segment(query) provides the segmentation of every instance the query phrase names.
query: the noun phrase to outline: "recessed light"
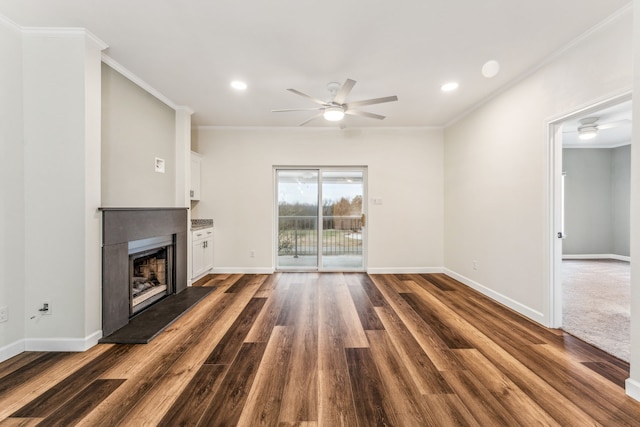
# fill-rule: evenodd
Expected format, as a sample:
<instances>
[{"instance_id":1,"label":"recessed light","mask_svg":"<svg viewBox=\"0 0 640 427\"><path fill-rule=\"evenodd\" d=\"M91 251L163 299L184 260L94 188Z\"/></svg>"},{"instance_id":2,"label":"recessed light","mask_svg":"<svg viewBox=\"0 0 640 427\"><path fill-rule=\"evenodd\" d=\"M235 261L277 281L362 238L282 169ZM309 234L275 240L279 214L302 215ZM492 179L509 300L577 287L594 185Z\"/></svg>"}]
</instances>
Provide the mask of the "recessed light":
<instances>
[{"instance_id":1,"label":"recessed light","mask_svg":"<svg viewBox=\"0 0 640 427\"><path fill-rule=\"evenodd\" d=\"M236 80L231 82L231 87L237 90L245 90L247 89L247 85L245 82Z\"/></svg>"},{"instance_id":2,"label":"recessed light","mask_svg":"<svg viewBox=\"0 0 640 427\"><path fill-rule=\"evenodd\" d=\"M498 73L500 69L500 64L495 60L489 60L484 64L482 68L482 72L483 76L487 78L491 78L495 77Z\"/></svg>"},{"instance_id":3,"label":"recessed light","mask_svg":"<svg viewBox=\"0 0 640 427\"><path fill-rule=\"evenodd\" d=\"M457 89L459 86L460 85L456 82L451 82L444 84L441 88L442 91L447 92L453 91Z\"/></svg>"}]
</instances>

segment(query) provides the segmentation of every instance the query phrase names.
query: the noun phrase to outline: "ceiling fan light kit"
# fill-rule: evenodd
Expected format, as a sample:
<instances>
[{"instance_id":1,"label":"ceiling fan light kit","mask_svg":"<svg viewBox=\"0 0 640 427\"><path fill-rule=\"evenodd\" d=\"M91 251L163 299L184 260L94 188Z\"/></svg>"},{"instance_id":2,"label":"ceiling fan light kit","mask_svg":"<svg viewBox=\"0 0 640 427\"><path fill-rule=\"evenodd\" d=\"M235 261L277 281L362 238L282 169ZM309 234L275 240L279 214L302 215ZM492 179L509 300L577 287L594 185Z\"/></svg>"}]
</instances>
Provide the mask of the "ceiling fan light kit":
<instances>
[{"instance_id":1,"label":"ceiling fan light kit","mask_svg":"<svg viewBox=\"0 0 640 427\"><path fill-rule=\"evenodd\" d=\"M599 122L600 117L587 117L579 120L578 125L576 130L569 129L564 133L576 133L579 140L591 140L595 138L601 130L611 129L622 126L631 126L631 120L626 118L602 123Z\"/></svg>"},{"instance_id":2,"label":"ceiling fan light kit","mask_svg":"<svg viewBox=\"0 0 640 427\"><path fill-rule=\"evenodd\" d=\"M356 83L354 80L348 79L341 85L335 82L330 82L327 86L331 99L330 101L323 101L306 94L295 89L287 89L288 91L308 99L315 103L320 105L320 107L312 108L288 109L272 110L274 112L306 111L315 110L319 112L299 125L304 125L317 118L322 116L328 121L337 122L343 120L345 115L352 115L381 120L385 118L385 116L360 110L356 107L398 101L397 95L352 102L346 102L346 99Z\"/></svg>"},{"instance_id":3,"label":"ceiling fan light kit","mask_svg":"<svg viewBox=\"0 0 640 427\"><path fill-rule=\"evenodd\" d=\"M598 131L598 127L594 125L590 126L581 126L578 131L578 135L579 139L584 140L588 140L592 139L596 137Z\"/></svg>"},{"instance_id":4,"label":"ceiling fan light kit","mask_svg":"<svg viewBox=\"0 0 640 427\"><path fill-rule=\"evenodd\" d=\"M342 107L337 106L335 107L329 107L324 110L323 117L328 121L341 121L344 117L345 113Z\"/></svg>"}]
</instances>

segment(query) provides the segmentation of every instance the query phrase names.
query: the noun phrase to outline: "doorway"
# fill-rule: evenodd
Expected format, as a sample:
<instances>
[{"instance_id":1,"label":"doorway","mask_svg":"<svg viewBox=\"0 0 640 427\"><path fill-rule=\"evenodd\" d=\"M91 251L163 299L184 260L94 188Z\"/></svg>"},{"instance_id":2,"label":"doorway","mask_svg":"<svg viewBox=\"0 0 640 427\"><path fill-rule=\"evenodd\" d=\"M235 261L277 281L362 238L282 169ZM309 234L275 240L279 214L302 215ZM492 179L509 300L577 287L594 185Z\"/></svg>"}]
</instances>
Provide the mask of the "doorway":
<instances>
[{"instance_id":1,"label":"doorway","mask_svg":"<svg viewBox=\"0 0 640 427\"><path fill-rule=\"evenodd\" d=\"M631 95L627 94L572 113L550 123L551 158L551 259L549 325L564 330L624 360L629 348L628 325L630 320L629 299L630 282L628 273L629 261L629 201L631 133ZM579 138L580 133L595 130L591 138Z\"/></svg>"},{"instance_id":2,"label":"doorway","mask_svg":"<svg viewBox=\"0 0 640 427\"><path fill-rule=\"evenodd\" d=\"M281 271L365 271L366 251L366 196L366 167L318 167L316 168L275 168L276 202L276 270Z\"/></svg>"}]
</instances>

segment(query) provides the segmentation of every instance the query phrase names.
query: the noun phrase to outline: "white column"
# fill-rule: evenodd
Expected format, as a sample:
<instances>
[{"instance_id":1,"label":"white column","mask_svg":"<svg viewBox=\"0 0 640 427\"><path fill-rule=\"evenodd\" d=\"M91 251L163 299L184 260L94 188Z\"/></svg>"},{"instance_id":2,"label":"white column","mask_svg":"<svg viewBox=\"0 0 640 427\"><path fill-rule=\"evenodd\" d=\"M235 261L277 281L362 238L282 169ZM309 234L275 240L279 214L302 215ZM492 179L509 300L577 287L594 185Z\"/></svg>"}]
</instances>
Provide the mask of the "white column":
<instances>
[{"instance_id":1,"label":"white column","mask_svg":"<svg viewBox=\"0 0 640 427\"><path fill-rule=\"evenodd\" d=\"M96 343L101 334L100 216L97 210L100 205L100 143L101 77L100 52L107 46L83 29L25 29L23 41L23 79L25 163L25 311L28 319L25 329L25 350L83 350ZM51 303L51 314L43 317L38 311L44 301Z\"/></svg>"}]
</instances>

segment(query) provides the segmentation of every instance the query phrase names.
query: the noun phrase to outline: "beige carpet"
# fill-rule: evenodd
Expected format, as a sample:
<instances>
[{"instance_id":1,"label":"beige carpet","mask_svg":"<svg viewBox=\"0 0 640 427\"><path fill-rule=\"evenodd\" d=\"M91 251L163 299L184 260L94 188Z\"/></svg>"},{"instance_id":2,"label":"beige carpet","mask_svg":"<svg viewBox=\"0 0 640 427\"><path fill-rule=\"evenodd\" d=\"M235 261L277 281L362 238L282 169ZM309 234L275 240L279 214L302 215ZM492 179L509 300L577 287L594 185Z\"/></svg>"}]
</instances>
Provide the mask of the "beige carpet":
<instances>
[{"instance_id":1,"label":"beige carpet","mask_svg":"<svg viewBox=\"0 0 640 427\"><path fill-rule=\"evenodd\" d=\"M618 358L628 362L630 353L630 262L607 260L564 260L562 264L563 282L563 329L567 332L602 349Z\"/></svg>"}]
</instances>

